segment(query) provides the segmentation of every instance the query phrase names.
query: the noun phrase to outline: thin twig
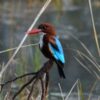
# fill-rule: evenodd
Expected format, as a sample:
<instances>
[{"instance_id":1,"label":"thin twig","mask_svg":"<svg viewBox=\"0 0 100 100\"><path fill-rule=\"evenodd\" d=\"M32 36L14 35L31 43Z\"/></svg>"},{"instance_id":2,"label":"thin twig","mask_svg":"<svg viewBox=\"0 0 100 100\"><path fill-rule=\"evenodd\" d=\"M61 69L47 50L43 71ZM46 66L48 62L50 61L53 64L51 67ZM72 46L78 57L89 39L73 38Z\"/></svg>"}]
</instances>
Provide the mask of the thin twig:
<instances>
[{"instance_id":1,"label":"thin twig","mask_svg":"<svg viewBox=\"0 0 100 100\"><path fill-rule=\"evenodd\" d=\"M64 100L64 98L62 90L60 83L58 83L59 88L61 93L62 100Z\"/></svg>"},{"instance_id":2,"label":"thin twig","mask_svg":"<svg viewBox=\"0 0 100 100\"><path fill-rule=\"evenodd\" d=\"M99 56L100 56L100 50L99 43L96 30L95 25L93 13L92 7L91 0L88 0L89 4L90 11L91 15L92 22L94 34L96 44Z\"/></svg>"},{"instance_id":3,"label":"thin twig","mask_svg":"<svg viewBox=\"0 0 100 100\"><path fill-rule=\"evenodd\" d=\"M92 74L91 70L80 61L80 59L78 59L78 58L74 56L74 57L77 61L78 63L79 61L80 66L81 64L83 68L85 68L92 76Z\"/></svg>"},{"instance_id":4,"label":"thin twig","mask_svg":"<svg viewBox=\"0 0 100 100\"><path fill-rule=\"evenodd\" d=\"M34 80L34 82L33 83L29 94L27 100L30 100L31 96L33 92L34 86L37 81L38 80Z\"/></svg>"},{"instance_id":5,"label":"thin twig","mask_svg":"<svg viewBox=\"0 0 100 100\"><path fill-rule=\"evenodd\" d=\"M1 92L3 88L3 87L9 83L13 82L24 77L32 75L35 75L37 73L29 73L22 75L15 78L6 82L2 84L0 84L1 88Z\"/></svg>"},{"instance_id":6,"label":"thin twig","mask_svg":"<svg viewBox=\"0 0 100 100\"><path fill-rule=\"evenodd\" d=\"M13 47L15 48L11 48L4 50L0 51L0 54L12 51L17 49L19 47ZM36 46L40 43L36 43L34 44L30 44L21 46L21 48L24 48L32 46Z\"/></svg>"},{"instance_id":7,"label":"thin twig","mask_svg":"<svg viewBox=\"0 0 100 100\"><path fill-rule=\"evenodd\" d=\"M77 85L78 96L78 100L84 100L84 97L82 89L82 85L79 78Z\"/></svg>"},{"instance_id":8,"label":"thin twig","mask_svg":"<svg viewBox=\"0 0 100 100\"><path fill-rule=\"evenodd\" d=\"M92 93L98 81L97 79L93 84L91 89L89 93L89 96L87 100L91 100L90 99L92 95Z\"/></svg>"},{"instance_id":9,"label":"thin twig","mask_svg":"<svg viewBox=\"0 0 100 100\"><path fill-rule=\"evenodd\" d=\"M16 97L18 95L22 92L25 87L32 83L32 81L37 77L35 76L31 78L30 81L29 81L23 85L17 93L13 96L12 100L14 100Z\"/></svg>"},{"instance_id":10,"label":"thin twig","mask_svg":"<svg viewBox=\"0 0 100 100\"><path fill-rule=\"evenodd\" d=\"M49 81L49 73L47 71L46 75L45 84L45 95L47 96L48 89Z\"/></svg>"},{"instance_id":11,"label":"thin twig","mask_svg":"<svg viewBox=\"0 0 100 100\"><path fill-rule=\"evenodd\" d=\"M78 81L78 79L74 84L70 90L68 94L65 98L65 100L68 100L70 95L71 95L72 92L76 85L77 85Z\"/></svg>"},{"instance_id":12,"label":"thin twig","mask_svg":"<svg viewBox=\"0 0 100 100\"><path fill-rule=\"evenodd\" d=\"M46 100L44 99L45 97L45 90L44 83L42 79L43 78L40 78L42 90L42 93L41 100Z\"/></svg>"},{"instance_id":13,"label":"thin twig","mask_svg":"<svg viewBox=\"0 0 100 100\"><path fill-rule=\"evenodd\" d=\"M99 66L96 65L92 59L91 59L86 55L82 52L81 52L78 50L77 50L80 54L81 55L84 57L93 64L96 69L100 72L100 70Z\"/></svg>"}]
</instances>

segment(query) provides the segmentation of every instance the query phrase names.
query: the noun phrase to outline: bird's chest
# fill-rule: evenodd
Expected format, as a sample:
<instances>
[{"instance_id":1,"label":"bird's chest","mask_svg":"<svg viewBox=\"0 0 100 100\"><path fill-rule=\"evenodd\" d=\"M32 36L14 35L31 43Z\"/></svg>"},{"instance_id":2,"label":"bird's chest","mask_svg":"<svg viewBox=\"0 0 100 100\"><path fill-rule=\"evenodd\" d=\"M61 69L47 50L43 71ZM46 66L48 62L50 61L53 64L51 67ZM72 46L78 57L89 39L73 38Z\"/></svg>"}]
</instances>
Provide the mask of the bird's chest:
<instances>
[{"instance_id":1,"label":"bird's chest","mask_svg":"<svg viewBox=\"0 0 100 100\"><path fill-rule=\"evenodd\" d=\"M49 44L48 39L45 35L42 35L40 39L40 43L39 46L41 51L44 55L45 57L50 58L51 56L51 52L50 52L48 44Z\"/></svg>"},{"instance_id":2,"label":"bird's chest","mask_svg":"<svg viewBox=\"0 0 100 100\"><path fill-rule=\"evenodd\" d=\"M42 35L40 39L40 43L39 46L42 51L47 51L49 47L48 46L48 40L46 36L44 35Z\"/></svg>"},{"instance_id":3,"label":"bird's chest","mask_svg":"<svg viewBox=\"0 0 100 100\"><path fill-rule=\"evenodd\" d=\"M45 39L45 35L41 35L39 45L40 49L43 49L45 45L45 41L46 43Z\"/></svg>"}]
</instances>

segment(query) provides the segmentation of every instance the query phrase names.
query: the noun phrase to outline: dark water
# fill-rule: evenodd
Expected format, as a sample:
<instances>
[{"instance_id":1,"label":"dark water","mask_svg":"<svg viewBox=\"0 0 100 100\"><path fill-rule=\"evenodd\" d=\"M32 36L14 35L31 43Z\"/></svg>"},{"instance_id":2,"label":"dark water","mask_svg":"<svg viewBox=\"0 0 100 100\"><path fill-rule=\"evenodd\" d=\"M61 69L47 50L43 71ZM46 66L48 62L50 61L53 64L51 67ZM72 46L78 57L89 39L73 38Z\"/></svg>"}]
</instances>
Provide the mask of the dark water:
<instances>
[{"instance_id":1,"label":"dark water","mask_svg":"<svg viewBox=\"0 0 100 100\"><path fill-rule=\"evenodd\" d=\"M79 58L79 55L73 49L79 50L89 56L85 49L84 50L80 43L80 42L76 40L73 36L75 37L85 44L89 51L92 53L96 60L99 65L100 65L100 59L98 55L94 38L92 25L91 18L88 6L84 7L77 7L77 9L70 10L64 11L60 14L54 11L44 13L40 19L38 23L44 22L48 22L52 23L55 27L62 43L64 50L66 62L64 69L65 75L66 73L66 78L65 80L61 80L58 75L57 69L54 64L54 66L50 73L50 91L57 92L59 92L58 82L59 84L60 82L63 92L68 92L76 81L78 79L80 80L83 90L84 93L86 93L90 92L91 88L97 79L95 74L93 73L91 74L85 69L76 61L74 57L78 57L81 61L84 64L91 69L92 69L97 72L98 75L100 76L100 75L99 71L95 68L93 64L85 58ZM5 20L1 22L0 29L0 33L4 33L2 34L0 34L0 40L2 41L0 45L0 50L7 49L5 48L17 46L20 42L24 34L20 34L20 33L23 33L28 27L32 21L33 20L32 17L28 16L26 16L30 18L27 19L27 18L24 19L22 16L19 20L18 16L13 18L14 21L16 17L16 20L13 25L13 22L9 25ZM93 12L94 12L94 16L96 28L99 39L99 44L100 42L100 9L96 7L94 7ZM94 89L93 92L96 95L100 95L100 80L98 80ZM1 55L0 60L1 64L3 61L5 62L9 60L4 56L8 57L8 56L7 52L6 54L0 54ZM77 88L75 88L74 91L75 93L77 90ZM9 37L12 35L13 33L13 37ZM9 41L13 39L13 44L12 41ZM17 39L15 41L13 38ZM24 26L21 28L19 27ZM20 37L19 38L19 33L20 35ZM28 60L30 58L29 56ZM41 62L43 62L42 59ZM3 15L2 18L3 20ZM7 34L10 33L12 34Z\"/></svg>"}]
</instances>

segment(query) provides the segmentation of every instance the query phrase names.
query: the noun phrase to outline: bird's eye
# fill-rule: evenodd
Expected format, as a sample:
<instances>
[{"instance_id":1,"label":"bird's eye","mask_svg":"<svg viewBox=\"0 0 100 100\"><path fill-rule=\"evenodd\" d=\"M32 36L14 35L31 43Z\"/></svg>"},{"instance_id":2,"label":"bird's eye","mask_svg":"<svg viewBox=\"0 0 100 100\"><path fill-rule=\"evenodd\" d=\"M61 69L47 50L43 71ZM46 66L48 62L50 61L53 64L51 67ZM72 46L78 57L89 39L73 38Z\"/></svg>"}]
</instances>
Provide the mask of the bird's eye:
<instances>
[{"instance_id":1,"label":"bird's eye","mask_svg":"<svg viewBox=\"0 0 100 100\"><path fill-rule=\"evenodd\" d=\"M48 27L45 25L41 25L37 28L44 30L47 30Z\"/></svg>"},{"instance_id":2,"label":"bird's eye","mask_svg":"<svg viewBox=\"0 0 100 100\"><path fill-rule=\"evenodd\" d=\"M46 30L47 28L47 26L43 26L43 29Z\"/></svg>"}]
</instances>

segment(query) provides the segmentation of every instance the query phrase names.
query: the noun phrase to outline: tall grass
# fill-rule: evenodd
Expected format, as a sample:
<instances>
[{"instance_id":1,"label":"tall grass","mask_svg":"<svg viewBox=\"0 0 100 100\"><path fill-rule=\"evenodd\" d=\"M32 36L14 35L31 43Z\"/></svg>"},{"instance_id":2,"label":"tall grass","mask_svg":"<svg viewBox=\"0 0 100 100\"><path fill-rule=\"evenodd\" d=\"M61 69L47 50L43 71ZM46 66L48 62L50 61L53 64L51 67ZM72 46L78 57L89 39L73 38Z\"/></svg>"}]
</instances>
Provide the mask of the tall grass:
<instances>
[{"instance_id":1,"label":"tall grass","mask_svg":"<svg viewBox=\"0 0 100 100\"><path fill-rule=\"evenodd\" d=\"M100 46L98 45L100 45L98 40L98 36L96 31L94 18L93 13L92 7L91 0L88 0L89 4L90 11L92 22L94 34L94 36L97 48L99 56L100 56Z\"/></svg>"}]
</instances>

